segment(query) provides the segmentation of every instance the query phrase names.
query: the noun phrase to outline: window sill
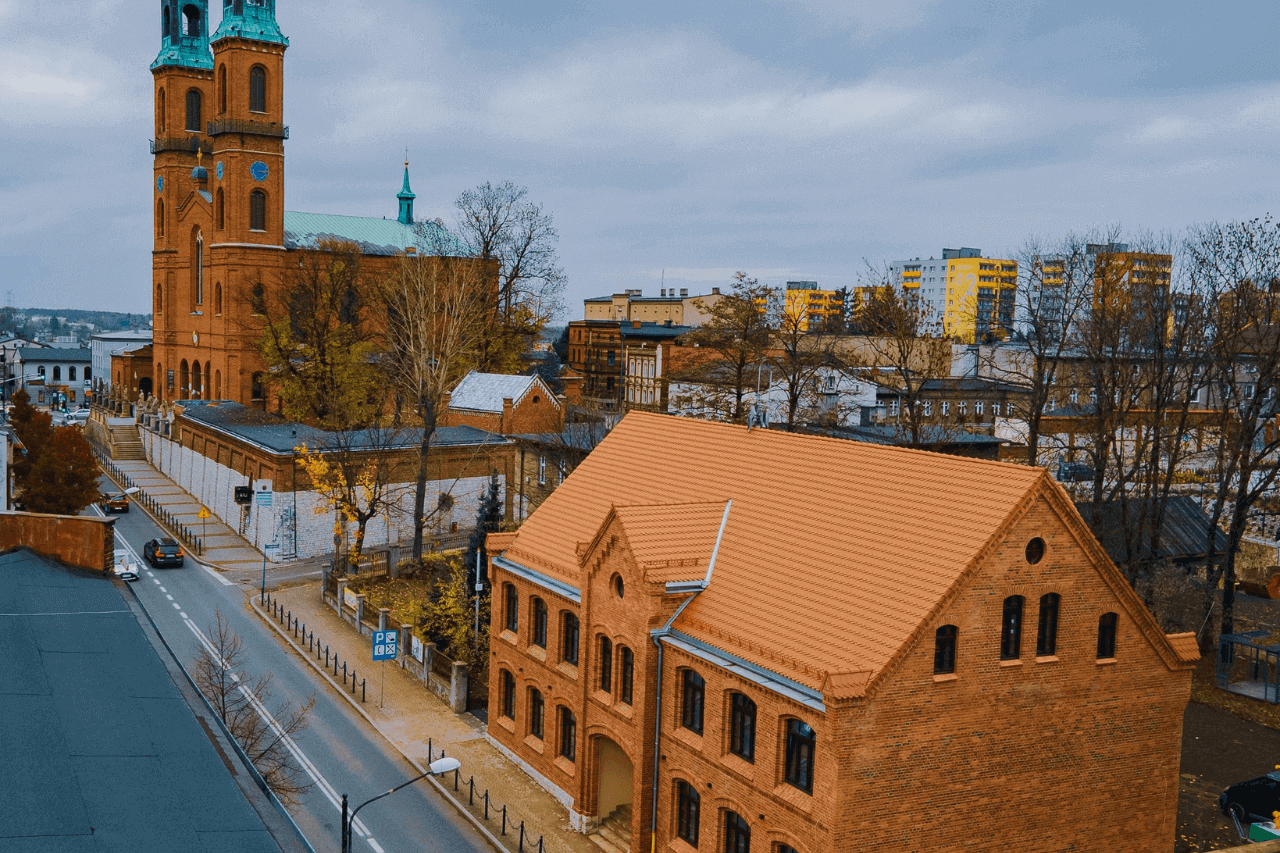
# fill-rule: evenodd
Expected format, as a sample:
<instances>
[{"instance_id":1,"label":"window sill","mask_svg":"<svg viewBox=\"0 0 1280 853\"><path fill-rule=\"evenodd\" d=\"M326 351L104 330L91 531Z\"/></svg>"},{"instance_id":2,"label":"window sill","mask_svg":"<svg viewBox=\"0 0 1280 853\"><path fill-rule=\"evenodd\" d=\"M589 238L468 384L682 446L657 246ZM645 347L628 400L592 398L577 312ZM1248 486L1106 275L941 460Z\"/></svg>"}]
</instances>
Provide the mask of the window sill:
<instances>
[{"instance_id":1,"label":"window sill","mask_svg":"<svg viewBox=\"0 0 1280 853\"><path fill-rule=\"evenodd\" d=\"M558 670L566 676L575 680L578 678L578 669L577 665L566 662L561 662L557 667Z\"/></svg>"},{"instance_id":2,"label":"window sill","mask_svg":"<svg viewBox=\"0 0 1280 853\"><path fill-rule=\"evenodd\" d=\"M1055 663L1059 662L1059 658L1055 655L1048 656L1037 656L1034 661L1038 664Z\"/></svg>"},{"instance_id":3,"label":"window sill","mask_svg":"<svg viewBox=\"0 0 1280 853\"><path fill-rule=\"evenodd\" d=\"M576 775L576 765L563 756L557 756L554 761L555 766L568 776L572 777Z\"/></svg>"},{"instance_id":4,"label":"window sill","mask_svg":"<svg viewBox=\"0 0 1280 853\"><path fill-rule=\"evenodd\" d=\"M730 752L721 756L721 764L729 771L747 780L753 780L755 771L755 764L734 753Z\"/></svg>"},{"instance_id":5,"label":"window sill","mask_svg":"<svg viewBox=\"0 0 1280 853\"><path fill-rule=\"evenodd\" d=\"M512 733L515 733L515 723L514 719L499 716L496 721L500 727L501 727Z\"/></svg>"},{"instance_id":6,"label":"window sill","mask_svg":"<svg viewBox=\"0 0 1280 853\"><path fill-rule=\"evenodd\" d=\"M958 681L958 675L951 673L944 674L935 674L932 680L936 683L944 683Z\"/></svg>"},{"instance_id":7,"label":"window sill","mask_svg":"<svg viewBox=\"0 0 1280 853\"><path fill-rule=\"evenodd\" d=\"M538 754L542 754L544 752L545 746L544 742L539 738L533 735L529 735L524 738L523 743Z\"/></svg>"},{"instance_id":8,"label":"window sill","mask_svg":"<svg viewBox=\"0 0 1280 853\"><path fill-rule=\"evenodd\" d=\"M613 695L601 689L597 689L592 691L592 698L603 705L610 706L613 704Z\"/></svg>"},{"instance_id":9,"label":"window sill","mask_svg":"<svg viewBox=\"0 0 1280 853\"><path fill-rule=\"evenodd\" d=\"M631 704L620 701L611 706L612 710L628 720L632 719L634 711Z\"/></svg>"},{"instance_id":10,"label":"window sill","mask_svg":"<svg viewBox=\"0 0 1280 853\"><path fill-rule=\"evenodd\" d=\"M509 630L504 630L499 634L499 638L513 645L516 645L518 639L516 633Z\"/></svg>"},{"instance_id":11,"label":"window sill","mask_svg":"<svg viewBox=\"0 0 1280 853\"><path fill-rule=\"evenodd\" d=\"M189 316L203 316L203 312L201 311L191 311Z\"/></svg>"},{"instance_id":12,"label":"window sill","mask_svg":"<svg viewBox=\"0 0 1280 853\"><path fill-rule=\"evenodd\" d=\"M547 655L545 648L534 645L527 647L527 651L529 655L545 664Z\"/></svg>"},{"instance_id":13,"label":"window sill","mask_svg":"<svg viewBox=\"0 0 1280 853\"><path fill-rule=\"evenodd\" d=\"M701 751L703 747L703 736L689 729L682 726L677 726L671 734L677 740L695 750Z\"/></svg>"},{"instance_id":14,"label":"window sill","mask_svg":"<svg viewBox=\"0 0 1280 853\"><path fill-rule=\"evenodd\" d=\"M1015 667L1022 666L1022 662L1021 659L1015 659L1011 660L1000 660L1000 667Z\"/></svg>"},{"instance_id":15,"label":"window sill","mask_svg":"<svg viewBox=\"0 0 1280 853\"><path fill-rule=\"evenodd\" d=\"M672 853L698 853L698 849L676 835L668 841L667 848Z\"/></svg>"},{"instance_id":16,"label":"window sill","mask_svg":"<svg viewBox=\"0 0 1280 853\"><path fill-rule=\"evenodd\" d=\"M1095 660L1098 666L1105 666L1114 665L1118 663L1118 659L1114 658L1103 658Z\"/></svg>"},{"instance_id":17,"label":"window sill","mask_svg":"<svg viewBox=\"0 0 1280 853\"><path fill-rule=\"evenodd\" d=\"M804 791L788 783L785 782L776 786L772 793L777 798L805 813L811 812L813 807L813 797Z\"/></svg>"}]
</instances>

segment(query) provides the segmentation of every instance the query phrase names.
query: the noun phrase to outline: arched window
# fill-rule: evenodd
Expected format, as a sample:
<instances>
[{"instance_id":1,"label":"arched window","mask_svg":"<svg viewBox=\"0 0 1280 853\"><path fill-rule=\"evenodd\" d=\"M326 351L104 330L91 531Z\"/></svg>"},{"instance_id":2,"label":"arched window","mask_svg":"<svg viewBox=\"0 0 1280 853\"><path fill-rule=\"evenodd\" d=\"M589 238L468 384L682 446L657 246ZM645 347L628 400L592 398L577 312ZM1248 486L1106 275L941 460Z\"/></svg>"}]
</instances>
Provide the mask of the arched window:
<instances>
[{"instance_id":1,"label":"arched window","mask_svg":"<svg viewBox=\"0 0 1280 853\"><path fill-rule=\"evenodd\" d=\"M500 697L501 701L500 706L502 716L509 719L514 719L515 690L516 686L513 674L504 668L501 672Z\"/></svg>"},{"instance_id":2,"label":"arched window","mask_svg":"<svg viewBox=\"0 0 1280 853\"><path fill-rule=\"evenodd\" d=\"M222 231L225 227L225 201L223 188L219 187L216 192L215 209L215 225L216 229Z\"/></svg>"},{"instance_id":3,"label":"arched window","mask_svg":"<svg viewBox=\"0 0 1280 853\"><path fill-rule=\"evenodd\" d=\"M170 9L167 4L162 7L162 38L171 38L171 24Z\"/></svg>"},{"instance_id":4,"label":"arched window","mask_svg":"<svg viewBox=\"0 0 1280 853\"><path fill-rule=\"evenodd\" d=\"M56 382L61 381L61 367L56 365L52 368L52 381Z\"/></svg>"},{"instance_id":5,"label":"arched window","mask_svg":"<svg viewBox=\"0 0 1280 853\"><path fill-rule=\"evenodd\" d=\"M1008 596L1004 601L1001 637L1001 660L1015 660L1020 658L1020 646L1024 599L1021 595Z\"/></svg>"},{"instance_id":6,"label":"arched window","mask_svg":"<svg viewBox=\"0 0 1280 853\"><path fill-rule=\"evenodd\" d=\"M182 35L186 37L199 37L201 34L201 17L199 8L193 4L187 4L182 11Z\"/></svg>"},{"instance_id":7,"label":"arched window","mask_svg":"<svg viewBox=\"0 0 1280 853\"><path fill-rule=\"evenodd\" d=\"M221 384L221 373L220 369L215 371L214 376L213 399L221 399L222 395Z\"/></svg>"},{"instance_id":8,"label":"arched window","mask_svg":"<svg viewBox=\"0 0 1280 853\"><path fill-rule=\"evenodd\" d=\"M249 72L249 111L263 113L267 112L266 101L266 72L264 67L256 64Z\"/></svg>"},{"instance_id":9,"label":"arched window","mask_svg":"<svg viewBox=\"0 0 1280 853\"><path fill-rule=\"evenodd\" d=\"M513 584L507 583L504 586L504 629L513 633L518 631L518 594L516 588Z\"/></svg>"},{"instance_id":10,"label":"arched window","mask_svg":"<svg viewBox=\"0 0 1280 853\"><path fill-rule=\"evenodd\" d=\"M693 670L687 669L683 671L682 682L681 721L683 727L701 735L703 727L705 689L705 680Z\"/></svg>"},{"instance_id":11,"label":"arched window","mask_svg":"<svg viewBox=\"0 0 1280 853\"><path fill-rule=\"evenodd\" d=\"M1056 593L1048 593L1040 597L1039 610L1039 621L1037 639L1037 656L1052 656L1056 654L1056 640L1060 599L1060 595Z\"/></svg>"},{"instance_id":12,"label":"arched window","mask_svg":"<svg viewBox=\"0 0 1280 853\"><path fill-rule=\"evenodd\" d=\"M607 693L612 693L613 669L613 643L608 637L602 636L599 639L600 670L599 689Z\"/></svg>"},{"instance_id":13,"label":"arched window","mask_svg":"<svg viewBox=\"0 0 1280 853\"><path fill-rule=\"evenodd\" d=\"M155 289L155 312L158 316L163 310L163 286L159 283L157 283Z\"/></svg>"},{"instance_id":14,"label":"arched window","mask_svg":"<svg viewBox=\"0 0 1280 853\"><path fill-rule=\"evenodd\" d=\"M46 375L46 368L43 366L37 366L37 374L42 380Z\"/></svg>"},{"instance_id":15,"label":"arched window","mask_svg":"<svg viewBox=\"0 0 1280 853\"><path fill-rule=\"evenodd\" d=\"M191 373L190 399L201 399L200 393L202 376L201 365L199 361L195 361L192 366Z\"/></svg>"},{"instance_id":16,"label":"arched window","mask_svg":"<svg viewBox=\"0 0 1280 853\"><path fill-rule=\"evenodd\" d=\"M693 847L697 848L698 842L699 819L700 813L700 795L694 786L682 780L678 780L676 784L677 812L677 836Z\"/></svg>"},{"instance_id":17,"label":"arched window","mask_svg":"<svg viewBox=\"0 0 1280 853\"><path fill-rule=\"evenodd\" d=\"M570 761L575 761L576 755L576 717L569 708L563 706L559 708L560 731L559 754Z\"/></svg>"},{"instance_id":18,"label":"arched window","mask_svg":"<svg viewBox=\"0 0 1280 853\"><path fill-rule=\"evenodd\" d=\"M164 237L165 233L165 212L163 200L158 200L156 210L156 229L157 237Z\"/></svg>"},{"instance_id":19,"label":"arched window","mask_svg":"<svg viewBox=\"0 0 1280 853\"><path fill-rule=\"evenodd\" d=\"M218 92L219 114L225 114L227 109L227 74L225 65L220 65L218 73Z\"/></svg>"},{"instance_id":20,"label":"arched window","mask_svg":"<svg viewBox=\"0 0 1280 853\"><path fill-rule=\"evenodd\" d=\"M730 739L729 746L730 752L748 761L754 761L754 746L757 710L756 703L744 694L735 692L730 695Z\"/></svg>"},{"instance_id":21,"label":"arched window","mask_svg":"<svg viewBox=\"0 0 1280 853\"><path fill-rule=\"evenodd\" d=\"M530 688L529 695L529 734L541 741L544 737L544 715L545 703L541 692L536 688Z\"/></svg>"},{"instance_id":22,"label":"arched window","mask_svg":"<svg viewBox=\"0 0 1280 853\"><path fill-rule=\"evenodd\" d=\"M214 308L215 314L220 316L222 313L222 286L220 282L215 282L214 299Z\"/></svg>"},{"instance_id":23,"label":"arched window","mask_svg":"<svg viewBox=\"0 0 1280 853\"><path fill-rule=\"evenodd\" d=\"M532 602L532 619L531 644L545 649L547 645L547 618L548 614L545 602L540 597L533 597Z\"/></svg>"},{"instance_id":24,"label":"arched window","mask_svg":"<svg viewBox=\"0 0 1280 853\"><path fill-rule=\"evenodd\" d=\"M254 372L251 378L251 399L255 401L262 401L265 397L262 372Z\"/></svg>"},{"instance_id":25,"label":"arched window","mask_svg":"<svg viewBox=\"0 0 1280 853\"><path fill-rule=\"evenodd\" d=\"M203 304L203 289L204 245L202 232L196 231L195 236L193 255L194 271L193 269L194 297L195 304L198 306Z\"/></svg>"},{"instance_id":26,"label":"arched window","mask_svg":"<svg viewBox=\"0 0 1280 853\"><path fill-rule=\"evenodd\" d=\"M935 651L934 674L950 674L955 672L956 654L958 634L958 628L954 625L945 625L938 628L935 633Z\"/></svg>"},{"instance_id":27,"label":"arched window","mask_svg":"<svg viewBox=\"0 0 1280 853\"><path fill-rule=\"evenodd\" d=\"M185 129L190 132L198 133L201 132L201 95L198 90L192 89L188 91L186 98L186 118Z\"/></svg>"},{"instance_id":28,"label":"arched window","mask_svg":"<svg viewBox=\"0 0 1280 853\"><path fill-rule=\"evenodd\" d=\"M163 87L158 90L156 106L156 123L158 135L164 134L167 126L166 113L166 99L165 90Z\"/></svg>"},{"instance_id":29,"label":"arched window","mask_svg":"<svg viewBox=\"0 0 1280 853\"><path fill-rule=\"evenodd\" d=\"M1113 612L1103 613L1099 620L1097 650L1097 658L1101 660L1114 659L1116 655L1116 643L1118 623L1118 615Z\"/></svg>"},{"instance_id":30,"label":"arched window","mask_svg":"<svg viewBox=\"0 0 1280 853\"><path fill-rule=\"evenodd\" d=\"M250 230L255 231L266 231L266 196L264 192L260 190L255 190L251 193L250 200Z\"/></svg>"},{"instance_id":31,"label":"arched window","mask_svg":"<svg viewBox=\"0 0 1280 853\"><path fill-rule=\"evenodd\" d=\"M573 665L577 665L579 658L579 621L577 616L572 613L564 612L562 620L562 660Z\"/></svg>"},{"instance_id":32,"label":"arched window","mask_svg":"<svg viewBox=\"0 0 1280 853\"><path fill-rule=\"evenodd\" d=\"M76 381L77 371L75 366L68 366L68 381L72 382Z\"/></svg>"},{"instance_id":33,"label":"arched window","mask_svg":"<svg viewBox=\"0 0 1280 853\"><path fill-rule=\"evenodd\" d=\"M630 648L622 645L619 652L619 679L620 683L619 698L624 704L631 705L633 701L634 654Z\"/></svg>"},{"instance_id":34,"label":"arched window","mask_svg":"<svg viewBox=\"0 0 1280 853\"><path fill-rule=\"evenodd\" d=\"M725 853L750 853L750 828L745 819L733 811L725 811L725 842L724 849Z\"/></svg>"},{"instance_id":35,"label":"arched window","mask_svg":"<svg viewBox=\"0 0 1280 853\"><path fill-rule=\"evenodd\" d=\"M185 400L190 383L190 369L187 361L184 358L180 363L178 377L178 394Z\"/></svg>"},{"instance_id":36,"label":"arched window","mask_svg":"<svg viewBox=\"0 0 1280 853\"><path fill-rule=\"evenodd\" d=\"M814 756L816 743L816 734L809 725L798 719L789 719L787 723L785 766L784 778L786 783L812 794L813 782Z\"/></svg>"}]
</instances>

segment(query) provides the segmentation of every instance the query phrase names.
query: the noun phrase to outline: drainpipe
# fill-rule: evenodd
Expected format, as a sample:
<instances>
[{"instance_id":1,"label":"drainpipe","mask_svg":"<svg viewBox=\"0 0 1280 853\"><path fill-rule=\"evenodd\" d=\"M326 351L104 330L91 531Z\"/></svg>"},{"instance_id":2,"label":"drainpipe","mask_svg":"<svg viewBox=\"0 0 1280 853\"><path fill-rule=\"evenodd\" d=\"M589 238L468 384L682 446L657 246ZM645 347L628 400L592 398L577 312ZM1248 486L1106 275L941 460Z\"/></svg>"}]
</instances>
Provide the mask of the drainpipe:
<instances>
[{"instance_id":1,"label":"drainpipe","mask_svg":"<svg viewBox=\"0 0 1280 853\"><path fill-rule=\"evenodd\" d=\"M658 799L658 784L660 753L663 686L663 666L664 648L661 640L671 633L671 627L686 607L703 591L709 586L732 504L730 499L726 504L717 537L704 579L691 586L693 594L683 601L661 629L654 631L651 636L657 650L657 679L655 695L655 732L653 766L651 784L651 853L656 852L656 810Z\"/></svg>"}]
</instances>

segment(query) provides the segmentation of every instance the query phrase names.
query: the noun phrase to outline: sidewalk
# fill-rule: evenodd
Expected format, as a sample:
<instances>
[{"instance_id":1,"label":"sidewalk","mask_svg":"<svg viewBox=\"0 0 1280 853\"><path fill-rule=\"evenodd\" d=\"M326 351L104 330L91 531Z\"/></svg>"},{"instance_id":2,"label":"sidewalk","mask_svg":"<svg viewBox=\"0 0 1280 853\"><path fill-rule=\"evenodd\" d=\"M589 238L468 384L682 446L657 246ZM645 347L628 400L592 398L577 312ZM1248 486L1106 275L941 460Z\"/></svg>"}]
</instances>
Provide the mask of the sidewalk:
<instances>
[{"instance_id":1,"label":"sidewalk","mask_svg":"<svg viewBox=\"0 0 1280 853\"><path fill-rule=\"evenodd\" d=\"M465 808L469 792L466 780L474 775L479 799L487 787L494 806L487 826L492 835L514 852L517 848L519 821L525 821L527 851L538 851L538 837L544 838L544 853L600 853L600 847L570 827L567 810L487 741L484 724L470 714L456 715L419 681L404 673L396 662L373 664L370 639L360 635L321 600L320 575L321 560L267 565L268 586L271 596L341 659L357 669L366 681L366 700L363 704L323 670L312 655L259 606L258 583L262 569L262 554L216 517L199 520L200 502L145 461L111 460L111 464L179 522L198 532L204 524L205 553L199 560L230 580L246 585L246 601L299 655L313 662L318 690L340 691L401 754L425 768L429 743L438 759L442 750L462 763L458 796ZM506 804L514 820L505 837L500 835L501 805ZM284 583L293 585L270 590L270 586ZM469 810L474 814L483 815L481 806ZM451 777L442 781L452 791ZM136 503L132 511L145 511Z\"/></svg>"}]
</instances>

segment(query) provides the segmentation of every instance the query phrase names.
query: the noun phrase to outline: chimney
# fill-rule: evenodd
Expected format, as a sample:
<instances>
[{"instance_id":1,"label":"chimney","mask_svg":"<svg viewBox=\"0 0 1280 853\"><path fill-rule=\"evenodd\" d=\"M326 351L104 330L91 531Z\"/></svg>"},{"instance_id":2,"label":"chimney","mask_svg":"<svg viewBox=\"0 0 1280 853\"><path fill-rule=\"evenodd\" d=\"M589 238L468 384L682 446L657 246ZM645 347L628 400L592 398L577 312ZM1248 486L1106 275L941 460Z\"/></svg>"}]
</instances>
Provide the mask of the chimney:
<instances>
[{"instance_id":1,"label":"chimney","mask_svg":"<svg viewBox=\"0 0 1280 853\"><path fill-rule=\"evenodd\" d=\"M499 432L505 434L513 431L513 409L514 407L513 398L504 396L502 404L502 411Z\"/></svg>"},{"instance_id":2,"label":"chimney","mask_svg":"<svg viewBox=\"0 0 1280 853\"><path fill-rule=\"evenodd\" d=\"M680 295L682 298L688 296L688 289L686 288L681 288L680 291Z\"/></svg>"}]
</instances>

